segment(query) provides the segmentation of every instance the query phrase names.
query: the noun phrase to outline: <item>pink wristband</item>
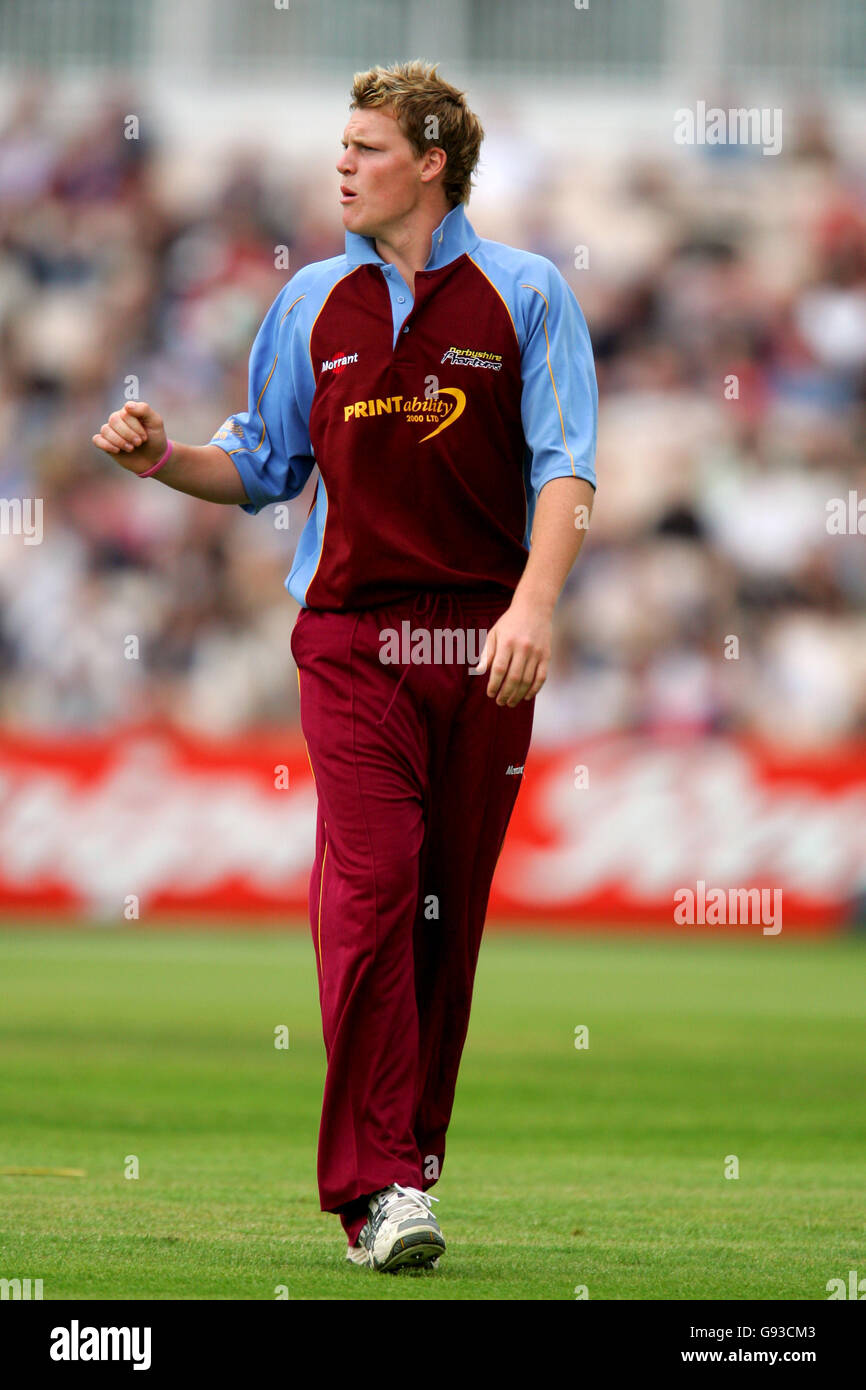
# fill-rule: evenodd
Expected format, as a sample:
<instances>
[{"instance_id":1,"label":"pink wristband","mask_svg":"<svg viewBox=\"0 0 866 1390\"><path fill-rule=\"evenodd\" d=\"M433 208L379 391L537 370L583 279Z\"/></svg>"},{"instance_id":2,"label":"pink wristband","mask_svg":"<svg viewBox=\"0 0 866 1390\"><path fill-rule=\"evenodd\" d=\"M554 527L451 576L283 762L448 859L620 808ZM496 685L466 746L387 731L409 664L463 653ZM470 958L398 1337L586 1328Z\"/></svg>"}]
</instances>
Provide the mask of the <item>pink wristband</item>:
<instances>
[{"instance_id":1,"label":"pink wristband","mask_svg":"<svg viewBox=\"0 0 866 1390\"><path fill-rule=\"evenodd\" d=\"M173 450L173 440L167 439L167 447L164 453L160 459L148 469L138 474L138 478L146 478L154 474L167 462L171 455Z\"/></svg>"}]
</instances>

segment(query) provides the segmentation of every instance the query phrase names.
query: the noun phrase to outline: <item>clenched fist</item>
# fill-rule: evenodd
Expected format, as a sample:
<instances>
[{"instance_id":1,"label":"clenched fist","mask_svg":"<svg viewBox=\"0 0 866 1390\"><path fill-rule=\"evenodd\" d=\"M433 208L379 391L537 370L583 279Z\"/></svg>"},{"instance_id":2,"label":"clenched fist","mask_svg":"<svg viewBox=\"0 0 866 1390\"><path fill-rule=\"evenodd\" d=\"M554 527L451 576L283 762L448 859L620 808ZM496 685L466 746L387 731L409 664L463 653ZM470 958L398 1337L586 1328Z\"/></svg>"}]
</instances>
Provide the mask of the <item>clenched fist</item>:
<instances>
[{"instance_id":1,"label":"clenched fist","mask_svg":"<svg viewBox=\"0 0 866 1390\"><path fill-rule=\"evenodd\" d=\"M92 443L107 453L118 455L117 460L124 468L136 473L143 472L161 458L167 447L167 438L162 418L144 401L128 401L121 409L112 413L107 422L102 425L100 432L92 437Z\"/></svg>"}]
</instances>

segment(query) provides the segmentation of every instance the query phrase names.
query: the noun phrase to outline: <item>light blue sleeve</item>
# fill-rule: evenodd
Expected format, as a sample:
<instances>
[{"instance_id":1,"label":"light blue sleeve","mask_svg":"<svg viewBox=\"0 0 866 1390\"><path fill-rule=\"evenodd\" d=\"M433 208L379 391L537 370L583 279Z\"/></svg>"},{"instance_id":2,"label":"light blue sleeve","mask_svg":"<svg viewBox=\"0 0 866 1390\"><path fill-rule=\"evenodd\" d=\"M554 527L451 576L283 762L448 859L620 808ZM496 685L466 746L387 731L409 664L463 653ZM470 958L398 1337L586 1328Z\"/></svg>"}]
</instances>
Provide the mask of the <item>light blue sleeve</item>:
<instances>
[{"instance_id":1,"label":"light blue sleeve","mask_svg":"<svg viewBox=\"0 0 866 1390\"><path fill-rule=\"evenodd\" d=\"M305 297L293 278L274 300L254 340L249 359L248 410L230 416L208 441L223 449L231 457L243 482L248 502L241 504L243 510L254 515L269 503L292 499L301 492L315 464L309 437L309 412L315 385L300 326L300 310Z\"/></svg>"},{"instance_id":2,"label":"light blue sleeve","mask_svg":"<svg viewBox=\"0 0 866 1390\"><path fill-rule=\"evenodd\" d=\"M592 348L585 318L572 289L551 261L544 268L545 272L522 276L519 291L524 312L525 335L521 358L522 392L521 411L524 434L531 457L529 477L535 495L551 478L569 476L584 478L596 487L595 458L597 435L598 395Z\"/></svg>"}]
</instances>

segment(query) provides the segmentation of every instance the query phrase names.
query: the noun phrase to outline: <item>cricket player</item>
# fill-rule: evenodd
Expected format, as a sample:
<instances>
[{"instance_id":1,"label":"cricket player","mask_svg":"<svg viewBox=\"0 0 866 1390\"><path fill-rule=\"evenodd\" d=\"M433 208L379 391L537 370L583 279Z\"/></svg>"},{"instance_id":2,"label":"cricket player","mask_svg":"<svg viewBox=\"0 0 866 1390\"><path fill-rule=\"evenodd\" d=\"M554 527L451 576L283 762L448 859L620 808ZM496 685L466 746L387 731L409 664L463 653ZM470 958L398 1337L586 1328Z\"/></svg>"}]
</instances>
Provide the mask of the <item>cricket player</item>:
<instances>
[{"instance_id":1,"label":"cricket player","mask_svg":"<svg viewBox=\"0 0 866 1390\"><path fill-rule=\"evenodd\" d=\"M170 441L158 413L144 401L126 402L92 440L128 469L191 495L255 513L298 495L316 467L315 496L285 585L301 607L290 639L299 679L301 722L318 796L316 851L308 895L327 1063L319 1140L318 1177L322 1210L340 1214L349 1261L376 1271L435 1266L446 1246L429 1191L441 1174L491 882L526 764L536 695L546 680L555 603L582 544L594 497L597 393L590 338L575 295L550 259L478 237L465 213L484 131L462 94L425 62L413 61L356 75L335 180L345 232L345 253L301 268L278 293L251 347L248 409L229 417L204 447Z\"/></svg>"}]
</instances>

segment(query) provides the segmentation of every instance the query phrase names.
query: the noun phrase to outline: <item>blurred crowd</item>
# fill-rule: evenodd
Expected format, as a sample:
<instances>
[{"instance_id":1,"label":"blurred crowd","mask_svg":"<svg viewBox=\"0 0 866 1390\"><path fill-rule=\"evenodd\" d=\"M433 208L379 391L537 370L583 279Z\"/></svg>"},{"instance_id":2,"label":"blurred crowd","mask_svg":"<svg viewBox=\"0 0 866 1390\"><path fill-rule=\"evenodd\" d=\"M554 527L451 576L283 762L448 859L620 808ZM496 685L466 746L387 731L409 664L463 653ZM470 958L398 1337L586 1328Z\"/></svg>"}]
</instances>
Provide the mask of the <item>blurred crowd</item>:
<instances>
[{"instance_id":1,"label":"blurred crowd","mask_svg":"<svg viewBox=\"0 0 866 1390\"><path fill-rule=\"evenodd\" d=\"M492 122L468 215L479 234L549 255L574 288L591 328L601 397L597 499L588 538L556 612L555 651L547 685L537 701L535 736L540 743L607 731L734 731L806 747L866 733L866 163L854 167L839 154L829 119L804 111L775 158L748 147L671 147L668 158L587 153L570 141L562 159L536 151L516 120ZM282 585L310 503L310 487L292 504L289 530L277 528L271 508L254 518L133 477L90 443L103 421L130 396L147 400L162 414L172 437L203 444L229 413L246 408L248 352L265 311L291 272L343 249L335 170L326 160L316 178L238 146L191 205L165 193L178 182L172 153L140 135L129 140L123 104L108 96L82 130L50 118L52 91L33 81L23 85L0 134L0 498L41 498L43 543L0 534L0 722L21 729L90 731L154 718L213 735L296 720L297 689L288 640L297 610ZM278 246L289 247L289 271L274 268Z\"/></svg>"}]
</instances>

